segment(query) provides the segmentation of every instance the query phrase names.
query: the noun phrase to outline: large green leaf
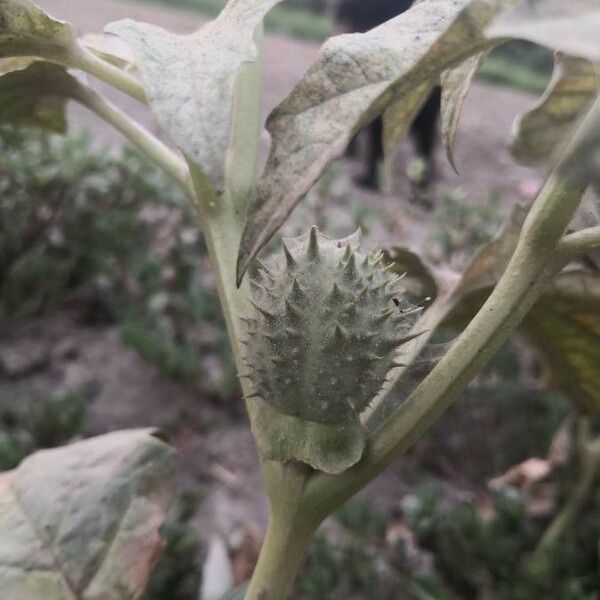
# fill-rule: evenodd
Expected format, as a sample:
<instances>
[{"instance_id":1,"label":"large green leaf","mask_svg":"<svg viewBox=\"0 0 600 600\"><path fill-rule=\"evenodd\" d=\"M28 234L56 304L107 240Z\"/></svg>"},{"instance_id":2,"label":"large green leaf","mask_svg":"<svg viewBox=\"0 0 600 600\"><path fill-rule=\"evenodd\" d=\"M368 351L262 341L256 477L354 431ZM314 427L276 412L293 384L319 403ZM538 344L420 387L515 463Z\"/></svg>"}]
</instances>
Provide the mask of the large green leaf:
<instances>
[{"instance_id":1,"label":"large green leaf","mask_svg":"<svg viewBox=\"0 0 600 600\"><path fill-rule=\"evenodd\" d=\"M174 452L150 430L130 430L104 435L57 449L41 451L25 459L17 469L0 475L0 595L7 600L131 600L141 598L152 567L163 545L159 532L171 493L174 469Z\"/></svg>"},{"instance_id":2,"label":"large green leaf","mask_svg":"<svg viewBox=\"0 0 600 600\"><path fill-rule=\"evenodd\" d=\"M402 101L415 105L415 91L437 83L441 73L489 45L483 34L484 29L502 8L513 4L513 0L422 0L405 13L366 33L336 36L325 43L315 61L293 91L270 115L267 126L272 136L272 146L267 165L251 203L239 254L238 279L242 276L249 263L280 227L295 206L321 174L331 159L340 154L358 129L394 104L396 113L410 114L410 110L402 110Z\"/></svg>"},{"instance_id":3,"label":"large green leaf","mask_svg":"<svg viewBox=\"0 0 600 600\"><path fill-rule=\"evenodd\" d=\"M217 19L190 35L176 35L154 25L125 20L108 25L104 31L117 35L130 44L136 58L136 64L151 105L162 125L189 160L201 169L217 189L222 189L232 130L233 110L236 99L236 82L243 64L256 60L256 49L253 37L255 30L265 15L280 0L230 0Z\"/></svg>"},{"instance_id":4,"label":"large green leaf","mask_svg":"<svg viewBox=\"0 0 600 600\"><path fill-rule=\"evenodd\" d=\"M77 45L75 29L67 23L52 18L29 0L0 0L0 57L13 56L38 56L65 61L72 50Z\"/></svg>"},{"instance_id":5,"label":"large green leaf","mask_svg":"<svg viewBox=\"0 0 600 600\"><path fill-rule=\"evenodd\" d=\"M78 99L82 97L83 84L60 66L52 63L27 59L6 59L0 63L0 122L13 125L38 127L53 132L63 133L66 129L65 105L68 99Z\"/></svg>"},{"instance_id":6,"label":"large green leaf","mask_svg":"<svg viewBox=\"0 0 600 600\"><path fill-rule=\"evenodd\" d=\"M517 160L526 164L535 164L542 163L556 157L557 153L572 134L581 119L600 90L597 68L589 61L560 54L556 59L554 74L548 88L535 107L517 120L511 144L511 151Z\"/></svg>"},{"instance_id":7,"label":"large green leaf","mask_svg":"<svg viewBox=\"0 0 600 600\"><path fill-rule=\"evenodd\" d=\"M489 38L520 38L575 56L588 59L594 62L600 62L600 3L596 0L521 0L519 4L493 23L488 30Z\"/></svg>"}]
</instances>

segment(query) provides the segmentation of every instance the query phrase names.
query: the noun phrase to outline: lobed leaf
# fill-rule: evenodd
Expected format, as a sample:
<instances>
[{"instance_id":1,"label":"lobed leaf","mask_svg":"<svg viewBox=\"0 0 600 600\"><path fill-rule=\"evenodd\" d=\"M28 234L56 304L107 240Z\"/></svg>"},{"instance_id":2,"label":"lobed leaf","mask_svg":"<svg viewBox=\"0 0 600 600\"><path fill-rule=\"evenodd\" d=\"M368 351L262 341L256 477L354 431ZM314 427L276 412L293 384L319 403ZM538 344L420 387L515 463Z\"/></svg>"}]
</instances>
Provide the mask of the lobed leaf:
<instances>
[{"instance_id":1,"label":"lobed leaf","mask_svg":"<svg viewBox=\"0 0 600 600\"><path fill-rule=\"evenodd\" d=\"M217 189L222 189L232 130L233 109L236 97L236 81L243 64L256 60L256 49L253 37L255 30L265 15L280 0L231 0L218 17L191 35L176 35L156 26L127 19L108 25L104 31L118 36L129 44L135 56L137 67L150 102L162 125L182 151L210 180Z\"/></svg>"},{"instance_id":2,"label":"lobed leaf","mask_svg":"<svg viewBox=\"0 0 600 600\"><path fill-rule=\"evenodd\" d=\"M487 31L488 38L520 38L574 56L587 59L594 62L600 62L600 3L596 0L521 0L520 3L494 22Z\"/></svg>"},{"instance_id":3,"label":"lobed leaf","mask_svg":"<svg viewBox=\"0 0 600 600\"><path fill-rule=\"evenodd\" d=\"M151 569L162 548L159 529L164 520L173 482L174 452L156 437L154 430L129 430L101 436L56 449L40 451L25 459L17 469L0 475L0 586L3 598L14 600L131 600L141 598Z\"/></svg>"},{"instance_id":4,"label":"lobed leaf","mask_svg":"<svg viewBox=\"0 0 600 600\"><path fill-rule=\"evenodd\" d=\"M66 61L69 54L77 45L75 29L68 23L52 18L29 0L0 0L0 57L21 56L38 56L62 61Z\"/></svg>"},{"instance_id":5,"label":"lobed leaf","mask_svg":"<svg viewBox=\"0 0 600 600\"><path fill-rule=\"evenodd\" d=\"M484 29L503 8L513 5L515 0L422 0L405 13L364 34L341 35L332 38L324 44L316 60L292 92L270 115L267 125L272 137L272 147L266 167L250 206L238 260L238 283L251 261L279 228L299 201L321 174L329 162L343 151L350 139L361 127L393 105L396 113L410 114L411 110L401 110L402 104L415 105L415 90L437 84L442 72L472 55L485 49L490 43L483 34Z\"/></svg>"},{"instance_id":6,"label":"lobed leaf","mask_svg":"<svg viewBox=\"0 0 600 600\"><path fill-rule=\"evenodd\" d=\"M517 120L510 148L514 157L521 162L527 164L536 164L545 162L556 157L557 152L571 136L579 122L600 90L600 82L597 69L593 64L586 60L565 55L560 55L556 57L553 77L546 91L535 107Z\"/></svg>"}]
</instances>

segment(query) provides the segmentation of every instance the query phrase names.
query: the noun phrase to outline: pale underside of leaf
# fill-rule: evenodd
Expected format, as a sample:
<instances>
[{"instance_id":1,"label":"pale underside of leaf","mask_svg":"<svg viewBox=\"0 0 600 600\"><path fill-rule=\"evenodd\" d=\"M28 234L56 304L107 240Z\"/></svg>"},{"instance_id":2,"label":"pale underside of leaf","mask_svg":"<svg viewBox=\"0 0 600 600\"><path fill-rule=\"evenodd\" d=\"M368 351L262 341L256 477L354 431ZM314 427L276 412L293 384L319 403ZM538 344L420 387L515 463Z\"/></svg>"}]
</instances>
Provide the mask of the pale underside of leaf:
<instances>
[{"instance_id":1,"label":"pale underside of leaf","mask_svg":"<svg viewBox=\"0 0 600 600\"><path fill-rule=\"evenodd\" d=\"M513 4L511 0L425 0L414 5L410 10L368 33L343 35L332 38L324 44L316 60L290 95L273 111L267 123L272 137L272 146L267 165L251 203L238 261L238 282L251 261L287 218L295 206L318 178L332 158L340 154L356 131L390 106L405 99L414 105L414 89L437 84L442 72L487 47L488 43L483 36L483 30L502 9Z\"/></svg>"},{"instance_id":2,"label":"pale underside of leaf","mask_svg":"<svg viewBox=\"0 0 600 600\"><path fill-rule=\"evenodd\" d=\"M486 54L482 52L469 58L456 67L444 71L441 78L442 93L441 108L441 125L442 139L447 156L449 162L456 171L454 152L456 137L459 125L462 106L471 86L473 80L479 70Z\"/></svg>"},{"instance_id":3,"label":"pale underside of leaf","mask_svg":"<svg viewBox=\"0 0 600 600\"><path fill-rule=\"evenodd\" d=\"M487 34L490 38L519 38L595 62L600 62L600 3L596 0L521 0L520 4L508 12L489 27Z\"/></svg>"},{"instance_id":4,"label":"pale underside of leaf","mask_svg":"<svg viewBox=\"0 0 600 600\"><path fill-rule=\"evenodd\" d=\"M599 91L599 81L597 68L589 61L560 54L556 59L553 77L547 89L535 107L516 120L510 148L514 157L521 162L527 164L540 164L555 158L573 132Z\"/></svg>"},{"instance_id":5,"label":"pale underside of leaf","mask_svg":"<svg viewBox=\"0 0 600 600\"><path fill-rule=\"evenodd\" d=\"M76 45L76 32L70 24L54 19L28 0L0 0L0 57L15 56L38 56L63 60Z\"/></svg>"},{"instance_id":6,"label":"pale underside of leaf","mask_svg":"<svg viewBox=\"0 0 600 600\"><path fill-rule=\"evenodd\" d=\"M76 443L59 449L40 451L24 460L16 470L0 475L0 588L4 599L17 600L133 600L141 597L151 569L162 547L159 530L164 518L173 482L174 452L156 437L151 429L118 432Z\"/></svg>"},{"instance_id":7,"label":"pale underside of leaf","mask_svg":"<svg viewBox=\"0 0 600 600\"><path fill-rule=\"evenodd\" d=\"M224 168L231 136L236 80L243 64L256 60L256 49L253 37L256 27L261 23L264 16L279 0L231 0L216 20L190 35L176 35L154 25L125 20L110 24L104 29L108 33L117 35L131 46L142 81L151 105L162 125L189 160L201 170L218 190L223 188Z\"/></svg>"}]
</instances>

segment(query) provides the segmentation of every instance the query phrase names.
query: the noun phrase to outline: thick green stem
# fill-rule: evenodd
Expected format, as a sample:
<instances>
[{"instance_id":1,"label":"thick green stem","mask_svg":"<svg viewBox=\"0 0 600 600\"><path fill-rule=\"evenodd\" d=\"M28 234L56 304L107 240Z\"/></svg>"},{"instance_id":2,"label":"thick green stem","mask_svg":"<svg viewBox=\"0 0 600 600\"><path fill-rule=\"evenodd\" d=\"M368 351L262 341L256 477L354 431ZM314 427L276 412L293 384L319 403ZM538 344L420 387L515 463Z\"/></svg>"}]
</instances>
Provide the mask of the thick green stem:
<instances>
[{"instance_id":1,"label":"thick green stem","mask_svg":"<svg viewBox=\"0 0 600 600\"><path fill-rule=\"evenodd\" d=\"M546 557L572 526L581 512L585 507L593 492L596 479L600 473L600 439L590 440L589 419L584 419L580 422L578 430L579 467L577 480L566 503L547 529L539 543L532 558L532 565L542 567Z\"/></svg>"},{"instance_id":2,"label":"thick green stem","mask_svg":"<svg viewBox=\"0 0 600 600\"><path fill-rule=\"evenodd\" d=\"M267 531L258 562L246 593L245 600L284 600L289 592L297 571L318 523L306 518L299 508L302 491L308 476L308 469L302 465L291 463L273 465L273 472L278 471L277 481L266 479L271 503L271 513ZM271 483L275 484L272 488Z\"/></svg>"}]
</instances>

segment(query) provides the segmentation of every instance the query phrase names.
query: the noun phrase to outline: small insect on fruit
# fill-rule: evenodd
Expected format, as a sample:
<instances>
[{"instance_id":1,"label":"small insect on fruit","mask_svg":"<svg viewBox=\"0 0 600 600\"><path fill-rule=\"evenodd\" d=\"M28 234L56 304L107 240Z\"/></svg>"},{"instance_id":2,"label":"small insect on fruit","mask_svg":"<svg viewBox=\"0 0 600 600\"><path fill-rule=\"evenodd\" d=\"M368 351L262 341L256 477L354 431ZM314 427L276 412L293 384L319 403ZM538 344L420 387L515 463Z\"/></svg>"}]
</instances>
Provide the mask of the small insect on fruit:
<instances>
[{"instance_id":1,"label":"small insect on fruit","mask_svg":"<svg viewBox=\"0 0 600 600\"><path fill-rule=\"evenodd\" d=\"M401 366L401 346L415 337L410 332L421 310L404 299L399 277L383 265L381 253L362 254L358 249L358 235L342 240L330 240L313 227L308 235L282 242L283 253L265 265L261 264L251 284L251 312L243 321L246 327L245 358L252 391L248 397L269 411L271 423L282 415L288 429L295 420L306 441L307 430L312 429L328 436L327 445L336 447L336 434L343 440L352 439L356 449L352 460L357 461L364 445L359 417L377 395L391 370ZM287 448L285 459L303 460L316 468L324 468L302 452L290 456ZM318 439L309 439L312 446L323 449Z\"/></svg>"}]
</instances>

